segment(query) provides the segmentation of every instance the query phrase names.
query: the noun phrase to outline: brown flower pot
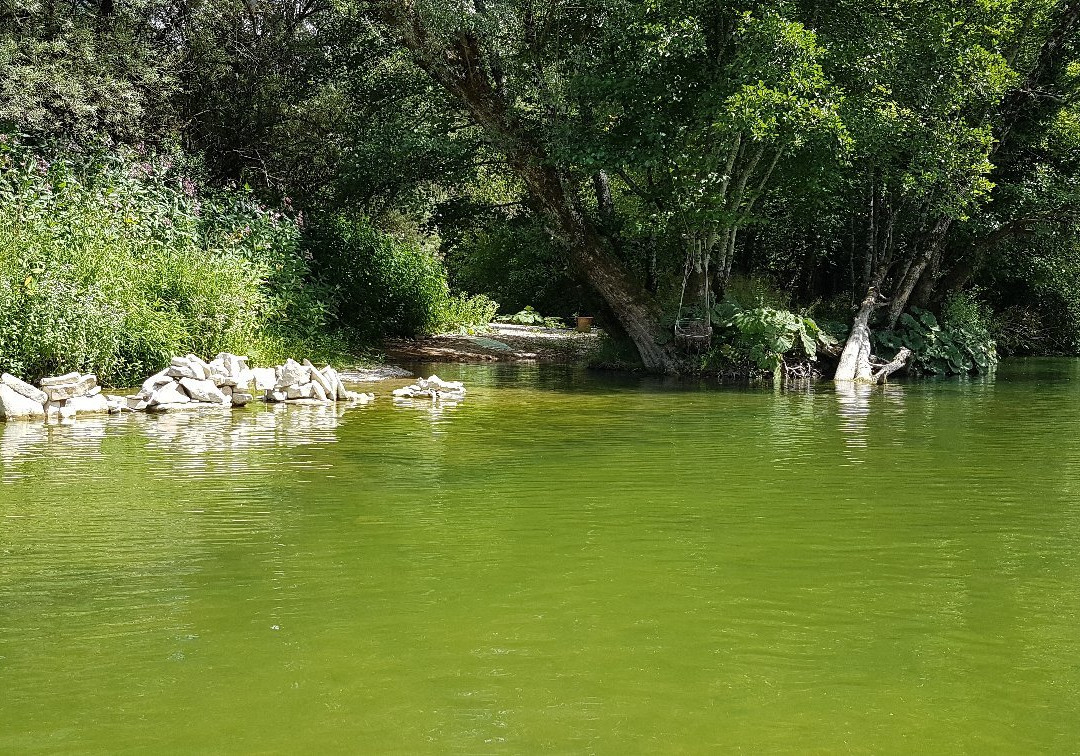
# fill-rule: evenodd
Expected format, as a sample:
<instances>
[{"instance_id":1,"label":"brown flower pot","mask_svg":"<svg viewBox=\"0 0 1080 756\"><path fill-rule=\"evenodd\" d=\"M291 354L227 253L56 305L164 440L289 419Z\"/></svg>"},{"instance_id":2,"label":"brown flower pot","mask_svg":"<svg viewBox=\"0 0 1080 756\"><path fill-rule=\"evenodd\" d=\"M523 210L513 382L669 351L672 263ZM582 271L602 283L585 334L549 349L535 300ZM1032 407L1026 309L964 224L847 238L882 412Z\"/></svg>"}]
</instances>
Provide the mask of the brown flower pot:
<instances>
[{"instance_id":1,"label":"brown flower pot","mask_svg":"<svg viewBox=\"0 0 1080 756\"><path fill-rule=\"evenodd\" d=\"M591 331L593 321L593 317L579 316L577 319L577 325L576 329L578 332L587 333Z\"/></svg>"}]
</instances>

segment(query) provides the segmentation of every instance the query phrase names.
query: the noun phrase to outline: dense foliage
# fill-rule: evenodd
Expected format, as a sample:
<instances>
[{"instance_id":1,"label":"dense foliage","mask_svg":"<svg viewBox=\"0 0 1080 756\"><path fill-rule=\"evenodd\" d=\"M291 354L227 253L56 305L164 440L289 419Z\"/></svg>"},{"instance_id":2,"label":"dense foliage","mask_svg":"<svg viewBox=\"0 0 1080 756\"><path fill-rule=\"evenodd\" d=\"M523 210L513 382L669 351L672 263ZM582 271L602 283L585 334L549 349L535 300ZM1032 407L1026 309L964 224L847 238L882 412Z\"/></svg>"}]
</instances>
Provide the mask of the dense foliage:
<instances>
[{"instance_id":1,"label":"dense foliage","mask_svg":"<svg viewBox=\"0 0 1080 756\"><path fill-rule=\"evenodd\" d=\"M386 337L400 337L490 321L495 315L497 304L481 294L471 297L451 294L444 267L433 252L423 248L414 237L401 238L376 228L368 218L339 214L324 220L305 237L305 246L332 307L334 325L363 343L370 343Z\"/></svg>"},{"instance_id":2,"label":"dense foliage","mask_svg":"<svg viewBox=\"0 0 1080 756\"><path fill-rule=\"evenodd\" d=\"M125 166L171 154L193 180L193 194L156 175L127 188L143 207L129 230L113 215L95 216L97 184L79 179L62 207L20 226L5 208L5 297L26 297L27 275L45 298L77 284L89 311L111 312L120 294L175 313L171 339L274 340L325 333L350 346L486 318L495 299L511 314L530 304L551 315L593 314L629 338L645 366L663 371L687 364L670 332L680 306L705 313L710 302L734 301L740 312L713 311L714 356L761 367L810 356L820 340L807 322L847 321L869 292L878 297L870 323L882 356L907 344L920 371L984 371L1002 353L1077 353L1080 342L1080 0L931 0L885 5L857 0L652 1L406 0L291 1L95 0L70 4L10 0L0 5L0 130L18 134L40 159L96 153ZM38 263L62 257L59 237L83 236L115 270L151 271L169 247L190 265L222 271L213 284L241 294L160 295L143 285L59 274L84 264ZM148 362L158 346L94 347L89 352L116 354L106 372ZM771 281L784 302L740 301L740 280ZM27 365L72 349L72 363L90 364L75 347L35 345L15 349ZM55 323L33 338L78 342L81 326ZM218 234L242 221L266 238L257 244ZM987 309L974 319L959 317L956 303L977 300ZM203 209L191 220L191 194ZM164 218L183 231L162 232Z\"/></svg>"},{"instance_id":3,"label":"dense foliage","mask_svg":"<svg viewBox=\"0 0 1080 756\"><path fill-rule=\"evenodd\" d=\"M710 360L724 362L739 367L747 365L760 371L776 374L787 359L817 360L818 347L833 346L837 341L808 316L766 306L760 306L743 309L729 302L718 308L716 320L723 331L720 346L709 356Z\"/></svg>"},{"instance_id":4,"label":"dense foliage","mask_svg":"<svg viewBox=\"0 0 1080 756\"><path fill-rule=\"evenodd\" d=\"M902 314L896 328L880 332L877 336L878 343L886 350L894 352L901 347L912 349L914 370L928 374L952 374L985 373L993 369L998 360L994 343L987 328L978 322L950 321L939 322L932 312L913 308L911 313Z\"/></svg>"},{"instance_id":5,"label":"dense foliage","mask_svg":"<svg viewBox=\"0 0 1080 756\"><path fill-rule=\"evenodd\" d=\"M98 372L105 381L128 384L154 371L176 354L230 351L266 361L291 353L312 354L334 350L323 336L331 332L340 344L368 344L379 338L490 321L497 305L483 297L451 296L443 267L431 253L377 230L365 221L330 220L318 232L303 234L297 217L263 207L244 190L200 193L195 183L170 158L149 158L126 151L72 153L49 160L9 137L0 141L0 368L34 378L73 369Z\"/></svg>"},{"instance_id":6,"label":"dense foliage","mask_svg":"<svg viewBox=\"0 0 1080 756\"><path fill-rule=\"evenodd\" d=\"M99 371L105 380L121 382L144 376L177 353L268 352L277 344L293 344L323 326L322 304L305 282L308 267L298 253L299 233L294 220L264 208L242 193L203 195L167 159L147 160L130 153L88 154L47 160L9 139L0 144L0 366L31 378L72 369Z\"/></svg>"}]
</instances>

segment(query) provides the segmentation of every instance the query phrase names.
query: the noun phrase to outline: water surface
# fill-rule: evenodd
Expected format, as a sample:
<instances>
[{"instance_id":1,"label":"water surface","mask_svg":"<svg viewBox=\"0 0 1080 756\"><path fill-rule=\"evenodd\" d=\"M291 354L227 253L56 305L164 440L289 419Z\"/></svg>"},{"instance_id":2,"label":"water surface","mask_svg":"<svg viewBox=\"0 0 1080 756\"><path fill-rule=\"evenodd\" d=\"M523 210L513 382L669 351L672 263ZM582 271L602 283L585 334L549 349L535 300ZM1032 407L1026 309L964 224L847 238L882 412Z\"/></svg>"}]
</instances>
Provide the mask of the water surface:
<instances>
[{"instance_id":1,"label":"water surface","mask_svg":"<svg viewBox=\"0 0 1080 756\"><path fill-rule=\"evenodd\" d=\"M628 752L1076 752L1080 739L1080 361L1027 361L1003 364L995 380L920 382L840 393L827 385L783 392L588 374L561 367L440 366L440 375L469 383L469 399L456 407L396 406L384 395L369 408L253 407L241 411L81 420L71 425L0 424L0 752L379 752L421 753Z\"/></svg>"}]
</instances>

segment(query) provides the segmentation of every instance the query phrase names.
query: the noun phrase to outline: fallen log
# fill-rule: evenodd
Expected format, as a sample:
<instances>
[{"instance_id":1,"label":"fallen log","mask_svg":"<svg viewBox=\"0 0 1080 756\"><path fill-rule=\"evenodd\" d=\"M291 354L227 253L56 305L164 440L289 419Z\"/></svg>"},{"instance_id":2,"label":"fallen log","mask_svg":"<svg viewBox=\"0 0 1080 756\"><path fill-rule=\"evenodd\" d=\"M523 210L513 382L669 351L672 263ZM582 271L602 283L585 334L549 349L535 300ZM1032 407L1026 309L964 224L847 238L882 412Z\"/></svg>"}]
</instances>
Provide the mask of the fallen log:
<instances>
[{"instance_id":1,"label":"fallen log","mask_svg":"<svg viewBox=\"0 0 1080 756\"><path fill-rule=\"evenodd\" d=\"M903 346L896 355L890 362L877 366L879 368L872 375L872 382L877 383L886 383L889 375L904 367L912 355L911 349Z\"/></svg>"}]
</instances>

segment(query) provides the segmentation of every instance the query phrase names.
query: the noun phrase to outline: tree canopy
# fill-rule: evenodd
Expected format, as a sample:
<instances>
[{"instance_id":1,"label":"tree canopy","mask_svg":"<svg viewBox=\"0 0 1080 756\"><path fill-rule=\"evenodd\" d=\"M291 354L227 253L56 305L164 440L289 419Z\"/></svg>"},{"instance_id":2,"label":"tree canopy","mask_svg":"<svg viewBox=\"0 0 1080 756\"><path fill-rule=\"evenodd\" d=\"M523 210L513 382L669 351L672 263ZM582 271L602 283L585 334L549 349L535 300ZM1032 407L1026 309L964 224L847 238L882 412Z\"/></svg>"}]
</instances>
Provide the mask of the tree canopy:
<instances>
[{"instance_id":1,"label":"tree canopy","mask_svg":"<svg viewBox=\"0 0 1080 756\"><path fill-rule=\"evenodd\" d=\"M703 0L231 0L215 4L184 0L6 0L0 7L0 126L39 144L124 145L177 153L211 186L246 185L269 202L283 202L312 221L352 216L436 250L456 280L521 305L532 295L567 310L596 306L630 338L648 369L677 370L684 359L671 335L680 297L721 303L749 278L768 278L793 306L816 309L825 320L847 320L864 300L877 327L892 329L909 308L940 310L955 292L974 291L1001 315L1028 321L1065 351L1080 348L1080 299L1073 278L1080 270L1080 0L916 0L881 4L860 0L707 2ZM696 313L713 323L723 318L718 311Z\"/></svg>"}]
</instances>

